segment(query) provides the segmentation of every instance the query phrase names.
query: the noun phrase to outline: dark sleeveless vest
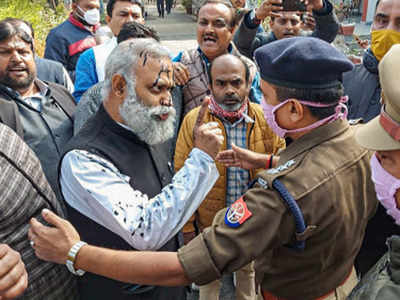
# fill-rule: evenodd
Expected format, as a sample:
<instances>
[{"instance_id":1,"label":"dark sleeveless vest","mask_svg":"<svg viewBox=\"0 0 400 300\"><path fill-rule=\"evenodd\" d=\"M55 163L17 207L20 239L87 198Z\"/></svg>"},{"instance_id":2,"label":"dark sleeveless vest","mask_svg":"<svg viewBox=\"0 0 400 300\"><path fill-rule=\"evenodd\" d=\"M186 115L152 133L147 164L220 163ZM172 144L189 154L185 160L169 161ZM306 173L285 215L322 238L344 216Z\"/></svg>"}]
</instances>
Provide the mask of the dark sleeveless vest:
<instances>
[{"instance_id":1,"label":"dark sleeveless vest","mask_svg":"<svg viewBox=\"0 0 400 300\"><path fill-rule=\"evenodd\" d=\"M120 172L130 177L130 184L133 189L139 190L150 198L160 193L162 188L170 183L173 175L171 164L169 160L169 142L158 145L150 146L139 140L135 134L119 125L111 119L102 104L98 111L70 141L65 148L63 156L68 152L75 149L85 150L105 158L116 166ZM87 272L84 276L80 278L79 285L81 299L90 300L112 299L125 300L177 300L186 299L184 287L167 288L163 287L137 286L113 280ZM78 231L82 239L90 244L103 247L122 250L134 250L127 242L117 235L83 215L72 207L66 202L69 219ZM175 236L158 251L175 251L179 248L178 236Z\"/></svg>"},{"instance_id":2,"label":"dark sleeveless vest","mask_svg":"<svg viewBox=\"0 0 400 300\"><path fill-rule=\"evenodd\" d=\"M57 165L61 155L61 150L72 136L73 130L73 116L76 105L72 96L64 87L54 83L49 82L45 82L48 87L48 92L41 102L41 112L26 104L17 92L0 85L0 121L10 127L22 137L23 139L35 153L39 159L47 179L56 195L60 201L62 195L58 189L58 180Z\"/></svg>"}]
</instances>

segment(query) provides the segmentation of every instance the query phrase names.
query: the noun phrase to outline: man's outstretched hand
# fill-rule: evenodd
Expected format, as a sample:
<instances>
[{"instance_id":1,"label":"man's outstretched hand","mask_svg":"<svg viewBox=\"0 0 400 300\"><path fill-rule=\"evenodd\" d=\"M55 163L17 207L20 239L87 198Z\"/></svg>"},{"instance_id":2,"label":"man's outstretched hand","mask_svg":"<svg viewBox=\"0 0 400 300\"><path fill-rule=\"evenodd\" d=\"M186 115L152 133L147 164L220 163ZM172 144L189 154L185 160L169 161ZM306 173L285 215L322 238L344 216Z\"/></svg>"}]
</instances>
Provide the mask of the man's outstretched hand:
<instances>
[{"instance_id":1,"label":"man's outstretched hand","mask_svg":"<svg viewBox=\"0 0 400 300\"><path fill-rule=\"evenodd\" d=\"M226 167L239 167L243 169L251 170L254 169L265 168L269 157L269 155L265 154L257 153L247 149L241 148L233 144L231 145L233 149L222 151L217 155L216 160L223 164Z\"/></svg>"},{"instance_id":2,"label":"man's outstretched hand","mask_svg":"<svg viewBox=\"0 0 400 300\"><path fill-rule=\"evenodd\" d=\"M217 155L221 146L224 141L224 137L222 131L219 127L217 122L204 123L204 118L209 104L210 98L206 96L202 104L198 114L196 122L193 129L194 146L205 152L209 155L214 159Z\"/></svg>"},{"instance_id":3,"label":"man's outstretched hand","mask_svg":"<svg viewBox=\"0 0 400 300\"><path fill-rule=\"evenodd\" d=\"M45 221L54 226L55 227L49 227L42 224L34 218L31 219L30 224L31 226L28 233L28 238L33 242L33 246L35 250L35 253L40 259L57 263L62 264L66 263L68 253L72 246L80 240L80 236L70 222L59 217L51 211L44 209L42 215Z\"/></svg>"}]
</instances>

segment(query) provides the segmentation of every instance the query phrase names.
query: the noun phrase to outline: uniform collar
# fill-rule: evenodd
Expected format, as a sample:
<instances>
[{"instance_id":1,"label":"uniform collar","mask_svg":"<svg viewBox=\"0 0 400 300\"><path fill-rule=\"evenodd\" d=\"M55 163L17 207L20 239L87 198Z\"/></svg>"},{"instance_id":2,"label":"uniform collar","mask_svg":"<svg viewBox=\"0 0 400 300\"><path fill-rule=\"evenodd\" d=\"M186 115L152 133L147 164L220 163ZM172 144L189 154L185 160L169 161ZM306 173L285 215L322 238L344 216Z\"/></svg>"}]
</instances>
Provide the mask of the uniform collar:
<instances>
[{"instance_id":1,"label":"uniform collar","mask_svg":"<svg viewBox=\"0 0 400 300\"><path fill-rule=\"evenodd\" d=\"M336 121L321 126L317 128L306 134L300 138L294 141L285 149L281 152L280 157L280 161L284 162L288 161L318 145L339 135L349 129L349 125L347 120L336 120Z\"/></svg>"}]
</instances>

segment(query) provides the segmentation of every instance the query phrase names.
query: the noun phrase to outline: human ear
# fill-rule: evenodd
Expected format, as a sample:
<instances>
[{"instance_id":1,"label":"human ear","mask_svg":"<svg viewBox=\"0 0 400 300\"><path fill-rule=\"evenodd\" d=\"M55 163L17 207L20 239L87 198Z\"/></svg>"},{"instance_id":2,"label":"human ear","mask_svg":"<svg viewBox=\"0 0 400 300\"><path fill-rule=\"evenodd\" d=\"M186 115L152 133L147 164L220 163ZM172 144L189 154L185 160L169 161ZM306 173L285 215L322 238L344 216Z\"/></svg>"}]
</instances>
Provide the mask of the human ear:
<instances>
[{"instance_id":1,"label":"human ear","mask_svg":"<svg viewBox=\"0 0 400 300\"><path fill-rule=\"evenodd\" d=\"M305 111L303 106L298 100L294 99L293 98L290 102L290 113L289 117L290 119L293 123L297 123L303 120Z\"/></svg>"},{"instance_id":2,"label":"human ear","mask_svg":"<svg viewBox=\"0 0 400 300\"><path fill-rule=\"evenodd\" d=\"M106 23L109 25L111 21L111 17L107 15L106 14L105 19Z\"/></svg>"},{"instance_id":3,"label":"human ear","mask_svg":"<svg viewBox=\"0 0 400 300\"><path fill-rule=\"evenodd\" d=\"M114 74L112 78L112 91L114 95L120 98L125 98L126 83L125 79L122 75L118 74Z\"/></svg>"}]
</instances>

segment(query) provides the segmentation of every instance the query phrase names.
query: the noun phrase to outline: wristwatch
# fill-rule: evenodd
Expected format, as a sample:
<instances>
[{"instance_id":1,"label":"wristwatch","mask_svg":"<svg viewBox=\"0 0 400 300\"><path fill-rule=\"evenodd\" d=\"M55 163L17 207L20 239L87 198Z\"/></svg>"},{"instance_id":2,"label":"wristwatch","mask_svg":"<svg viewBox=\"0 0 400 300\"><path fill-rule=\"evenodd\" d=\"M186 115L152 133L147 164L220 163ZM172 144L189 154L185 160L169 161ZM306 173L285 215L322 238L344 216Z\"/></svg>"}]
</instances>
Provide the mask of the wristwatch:
<instances>
[{"instance_id":1,"label":"wristwatch","mask_svg":"<svg viewBox=\"0 0 400 300\"><path fill-rule=\"evenodd\" d=\"M84 275L85 271L80 269L76 270L75 271L74 265L75 259L77 254L81 248L82 246L87 245L87 243L82 241L79 241L73 245L69 251L68 256L66 261L66 265L68 269L71 273L75 275L80 276Z\"/></svg>"}]
</instances>

